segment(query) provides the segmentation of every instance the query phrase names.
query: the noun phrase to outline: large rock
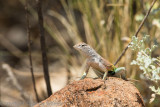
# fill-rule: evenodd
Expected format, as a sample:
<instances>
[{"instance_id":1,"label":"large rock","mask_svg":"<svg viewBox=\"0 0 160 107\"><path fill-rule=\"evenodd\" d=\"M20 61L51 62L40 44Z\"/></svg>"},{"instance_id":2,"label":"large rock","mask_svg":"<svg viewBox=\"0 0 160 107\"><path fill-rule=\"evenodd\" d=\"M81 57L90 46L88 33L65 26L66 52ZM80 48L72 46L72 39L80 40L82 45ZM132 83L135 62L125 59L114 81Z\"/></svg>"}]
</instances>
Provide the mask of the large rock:
<instances>
[{"instance_id":1,"label":"large rock","mask_svg":"<svg viewBox=\"0 0 160 107\"><path fill-rule=\"evenodd\" d=\"M138 90L131 82L122 80L123 79L113 77L109 77L106 81L104 81L100 79L95 79L87 78L83 80L78 81L74 81L74 82L68 85L59 91L50 96L50 97L34 106L35 107L50 107L61 106L66 107L75 106L86 107L93 106L97 107L101 106L112 107L144 107L143 99L142 98Z\"/></svg>"}]
</instances>

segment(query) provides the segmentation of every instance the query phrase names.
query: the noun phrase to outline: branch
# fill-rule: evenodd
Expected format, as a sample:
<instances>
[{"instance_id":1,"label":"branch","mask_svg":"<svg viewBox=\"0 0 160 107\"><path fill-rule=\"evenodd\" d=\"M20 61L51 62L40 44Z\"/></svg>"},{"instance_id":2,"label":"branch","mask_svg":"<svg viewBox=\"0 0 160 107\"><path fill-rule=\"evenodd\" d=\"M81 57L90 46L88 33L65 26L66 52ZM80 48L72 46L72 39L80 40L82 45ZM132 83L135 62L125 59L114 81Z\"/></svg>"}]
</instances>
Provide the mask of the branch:
<instances>
[{"instance_id":1,"label":"branch","mask_svg":"<svg viewBox=\"0 0 160 107\"><path fill-rule=\"evenodd\" d=\"M4 36L6 35L0 34L0 40L1 40L0 44L3 46L10 52L15 56L18 58L22 58L22 57L24 53L19 49Z\"/></svg>"},{"instance_id":2,"label":"branch","mask_svg":"<svg viewBox=\"0 0 160 107\"><path fill-rule=\"evenodd\" d=\"M34 100L30 99L31 97L27 94L29 93L26 93L22 87L17 80L17 79L14 74L11 68L8 64L2 64L2 68L7 71L8 75L10 78L13 84L21 94L21 96L27 103L32 105L32 102L30 102Z\"/></svg>"},{"instance_id":3,"label":"branch","mask_svg":"<svg viewBox=\"0 0 160 107\"><path fill-rule=\"evenodd\" d=\"M28 9L28 0L26 0L25 10L26 12L26 18L27 26L27 30L28 44L28 48L29 54L28 54L30 65L30 69L32 77L33 86L36 98L37 102L39 102L40 101L38 97L38 93L37 92L35 79L33 71L32 59L31 48L31 41L30 28L30 24L28 14L29 14Z\"/></svg>"},{"instance_id":4,"label":"branch","mask_svg":"<svg viewBox=\"0 0 160 107\"><path fill-rule=\"evenodd\" d=\"M41 4L42 1L40 0L35 1L37 2L37 10L39 23L40 37L40 42L41 46L42 56L43 68L45 81L47 86L48 95L49 97L52 93L50 82L49 74L48 69L48 61L46 53L46 47L45 38L44 31L43 22L43 18L41 6L42 2Z\"/></svg>"},{"instance_id":5,"label":"branch","mask_svg":"<svg viewBox=\"0 0 160 107\"><path fill-rule=\"evenodd\" d=\"M153 0L151 5L143 20L139 26L139 27L134 36L136 36L137 37L139 32L144 24L144 23L149 15L151 10L153 6L157 0ZM128 47L132 41L128 44L128 45L123 51L119 57L114 64L115 66L121 59L123 55L124 57L125 52L127 51Z\"/></svg>"}]
</instances>

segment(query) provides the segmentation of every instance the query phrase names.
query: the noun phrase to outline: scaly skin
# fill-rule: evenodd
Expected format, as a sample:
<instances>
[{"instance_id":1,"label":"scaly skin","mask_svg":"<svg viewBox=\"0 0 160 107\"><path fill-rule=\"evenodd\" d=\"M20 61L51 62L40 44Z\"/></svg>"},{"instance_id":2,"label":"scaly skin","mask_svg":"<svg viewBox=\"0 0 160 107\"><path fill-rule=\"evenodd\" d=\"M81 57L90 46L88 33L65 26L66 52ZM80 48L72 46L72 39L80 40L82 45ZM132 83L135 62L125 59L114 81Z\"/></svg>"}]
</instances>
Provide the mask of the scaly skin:
<instances>
[{"instance_id":1,"label":"scaly skin","mask_svg":"<svg viewBox=\"0 0 160 107\"><path fill-rule=\"evenodd\" d=\"M85 57L86 55L87 59L86 69L82 77L80 78L83 79L87 76L90 66L91 67L92 67L94 71L98 77L103 77L103 80L107 79L107 76L114 76L118 77L117 76L122 74L125 70L125 68L124 67L116 68L113 64L106 60L97 53L92 47L87 44L82 42L83 43L79 43L73 46L74 48L84 54Z\"/></svg>"}]
</instances>

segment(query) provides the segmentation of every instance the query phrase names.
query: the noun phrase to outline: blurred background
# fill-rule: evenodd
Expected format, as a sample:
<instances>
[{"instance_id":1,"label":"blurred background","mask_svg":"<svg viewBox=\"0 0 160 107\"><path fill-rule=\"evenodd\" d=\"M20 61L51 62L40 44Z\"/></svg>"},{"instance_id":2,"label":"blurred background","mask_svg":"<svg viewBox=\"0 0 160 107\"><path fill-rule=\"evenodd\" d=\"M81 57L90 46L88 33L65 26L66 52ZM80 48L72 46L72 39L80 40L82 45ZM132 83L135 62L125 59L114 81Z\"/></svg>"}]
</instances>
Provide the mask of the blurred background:
<instances>
[{"instance_id":1,"label":"blurred background","mask_svg":"<svg viewBox=\"0 0 160 107\"><path fill-rule=\"evenodd\" d=\"M145 0L44 0L42 4L44 20L44 26L45 32L47 53L52 91L55 92L59 90L69 83L80 78L84 70L86 60L80 53L73 49L73 45L83 41L89 44L103 57L113 63L115 62L123 50L131 40L143 18L150 6L151 1ZM28 106L28 102L23 99L21 95L23 90L29 96L32 102L36 103L35 93L34 95L33 87L29 65L26 27L25 0L0 0L0 106L22 106ZM44 81L42 63L38 22L36 7L36 1L30 0L29 3L29 17L31 29L32 49L32 57L34 73L36 81L36 86L40 100L47 98L46 85ZM156 96L156 98L150 105L149 102L152 93L149 87L153 82L144 78L143 72L139 70L137 66L131 66L129 62L136 58L136 54L129 49L128 50L121 60L117 65L126 67L127 73L127 78L130 78L138 80L133 82L140 92L147 107L158 107L160 104L160 96ZM160 55L160 3L157 1L138 36L141 38L146 35L150 35L150 38L146 44L149 48L152 45L159 45L152 53L152 57L156 57ZM12 73L14 78L20 89L18 89L9 73ZM88 77L94 77L95 75L91 69Z\"/></svg>"}]
</instances>

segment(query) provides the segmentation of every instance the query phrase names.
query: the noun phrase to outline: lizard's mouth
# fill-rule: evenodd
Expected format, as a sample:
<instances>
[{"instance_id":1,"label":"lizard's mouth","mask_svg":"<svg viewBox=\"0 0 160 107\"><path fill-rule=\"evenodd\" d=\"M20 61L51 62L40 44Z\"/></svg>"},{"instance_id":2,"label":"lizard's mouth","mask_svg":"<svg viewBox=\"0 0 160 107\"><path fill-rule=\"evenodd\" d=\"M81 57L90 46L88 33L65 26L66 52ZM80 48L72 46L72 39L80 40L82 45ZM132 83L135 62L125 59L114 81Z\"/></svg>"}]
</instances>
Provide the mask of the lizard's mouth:
<instances>
[{"instance_id":1,"label":"lizard's mouth","mask_svg":"<svg viewBox=\"0 0 160 107\"><path fill-rule=\"evenodd\" d=\"M77 48L78 50L77 45L72 46L77 50Z\"/></svg>"}]
</instances>

